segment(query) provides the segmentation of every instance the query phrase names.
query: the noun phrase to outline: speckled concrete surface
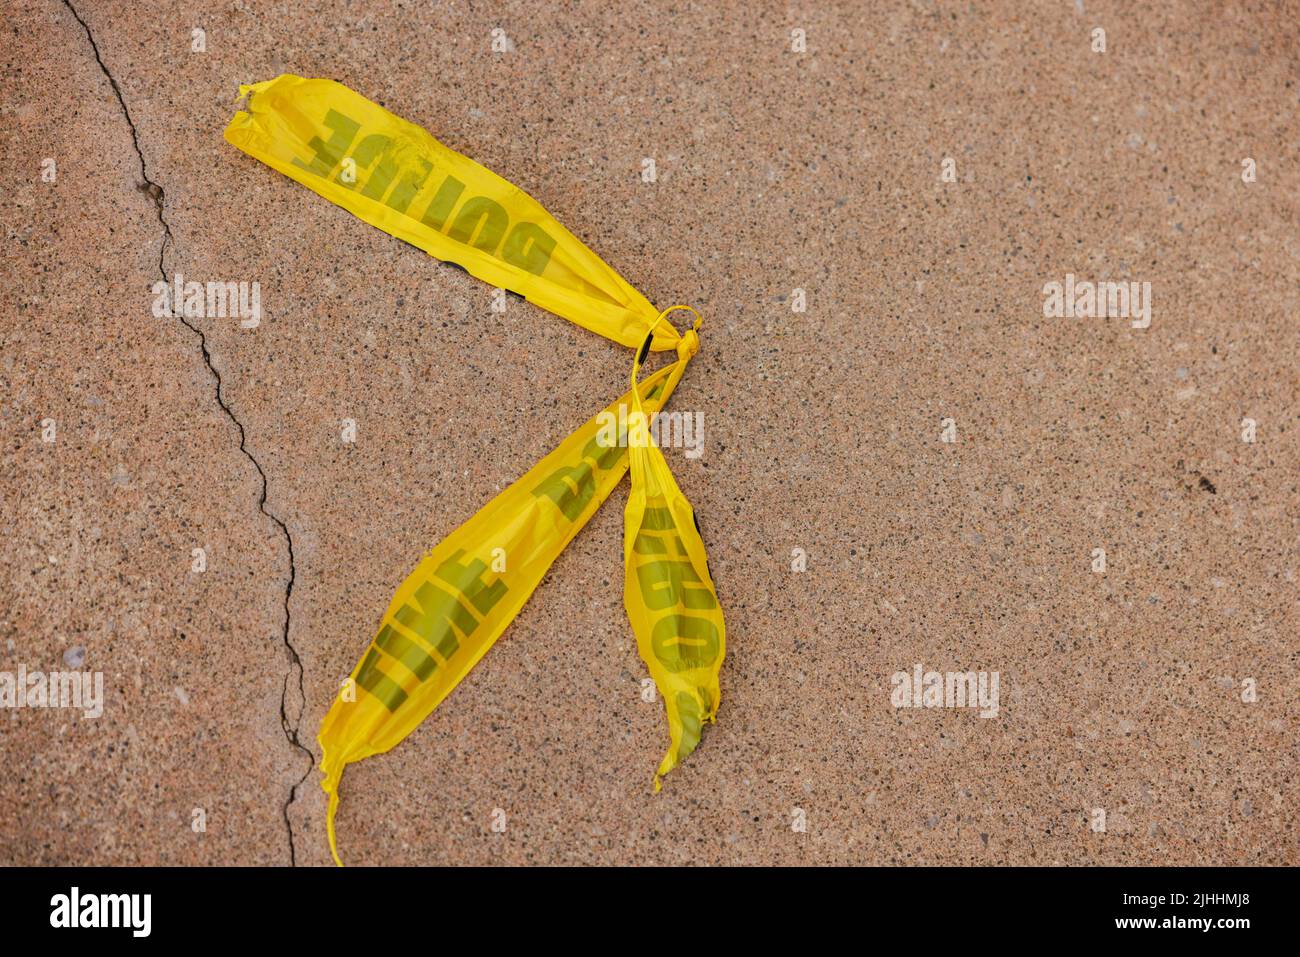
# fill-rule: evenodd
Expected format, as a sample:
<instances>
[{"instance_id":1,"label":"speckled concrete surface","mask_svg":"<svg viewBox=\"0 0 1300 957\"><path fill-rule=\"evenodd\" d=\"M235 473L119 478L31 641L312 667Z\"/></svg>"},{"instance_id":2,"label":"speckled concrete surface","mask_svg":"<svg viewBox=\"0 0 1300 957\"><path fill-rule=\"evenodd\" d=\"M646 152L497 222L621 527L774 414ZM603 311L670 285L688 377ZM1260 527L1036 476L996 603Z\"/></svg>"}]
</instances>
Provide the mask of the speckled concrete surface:
<instances>
[{"instance_id":1,"label":"speckled concrete surface","mask_svg":"<svg viewBox=\"0 0 1300 957\"><path fill-rule=\"evenodd\" d=\"M704 457L668 456L701 521L730 632L719 721L657 796L649 784L666 738L659 705L640 700L642 669L621 604L621 490L563 556L510 630L443 706L396 750L348 769L339 819L340 850L350 863L1300 863L1297 828L1298 260L1300 6L1174 2L1140 13L1126 3L571 5L449 3L145 4L72 3L99 51L66 3L20 0L0 39L4 75L3 518L0 670L51 668L74 646L106 677L101 719L30 710L0 713L0 863L290 862L325 865L324 803L306 754L339 680L354 666L394 589L422 554L624 387L630 353L520 301L494 314L488 287L375 230L223 142L237 85L288 72L339 79L528 190L655 303L692 302L706 314L702 348L673 404L705 415ZM188 279L260 282L263 321L154 318L150 284L179 272ZM1000 673L1000 714L891 707L891 674L924 668ZM1067 276L1152 283L1153 321L1043 318L1043 286ZM191 572L192 548L206 549L208 570ZM492 53L494 27L512 48Z\"/></svg>"}]
</instances>

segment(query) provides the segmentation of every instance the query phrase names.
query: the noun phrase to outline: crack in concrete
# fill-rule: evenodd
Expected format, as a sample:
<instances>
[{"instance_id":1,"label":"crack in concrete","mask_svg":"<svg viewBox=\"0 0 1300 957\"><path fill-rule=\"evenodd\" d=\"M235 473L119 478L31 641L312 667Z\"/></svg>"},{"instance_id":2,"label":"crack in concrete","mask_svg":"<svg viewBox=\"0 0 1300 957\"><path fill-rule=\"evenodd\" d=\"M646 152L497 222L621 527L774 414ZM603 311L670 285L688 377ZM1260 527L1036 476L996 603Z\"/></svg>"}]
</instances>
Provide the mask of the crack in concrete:
<instances>
[{"instance_id":1,"label":"crack in concrete","mask_svg":"<svg viewBox=\"0 0 1300 957\"><path fill-rule=\"evenodd\" d=\"M286 523L267 508L268 482L265 471L247 447L245 429L223 397L223 379L213 363L204 332L179 313L175 317L198 337L203 359L216 384L216 401L238 432L240 451L256 469L261 481L259 510L278 527L286 543L289 561L289 570L284 599L284 624L282 640L291 660L290 670L285 675L280 706L281 726L288 742L308 758L308 768L292 787L282 807L282 813L288 837L291 866L296 866L296 849L289 809L316 762L314 753L301 742L299 729L306 706L304 670L300 656L290 640L291 611L290 600L296 578L296 567L292 538ZM144 182L138 188L152 198L163 233L158 265L162 281L169 282L164 260L168 249L176 244L165 213L163 188L150 177L137 130L118 83L106 64L90 27L69 0L63 0L64 4L84 30L98 64L109 83L128 126ZM296 669L299 700L296 718L290 721L287 704L291 675Z\"/></svg>"}]
</instances>

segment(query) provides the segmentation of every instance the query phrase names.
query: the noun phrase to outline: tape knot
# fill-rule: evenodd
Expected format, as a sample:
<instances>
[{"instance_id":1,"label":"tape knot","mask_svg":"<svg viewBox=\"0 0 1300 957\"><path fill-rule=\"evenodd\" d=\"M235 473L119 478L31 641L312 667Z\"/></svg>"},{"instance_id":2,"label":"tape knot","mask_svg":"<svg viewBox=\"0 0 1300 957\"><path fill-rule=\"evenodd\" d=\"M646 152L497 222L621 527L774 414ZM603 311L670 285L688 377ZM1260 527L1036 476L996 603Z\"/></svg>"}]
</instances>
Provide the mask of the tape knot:
<instances>
[{"instance_id":1,"label":"tape knot","mask_svg":"<svg viewBox=\"0 0 1300 957\"><path fill-rule=\"evenodd\" d=\"M688 329L682 335L677 347L677 354L681 360L686 361L693 357L698 353L700 345L698 333L693 329Z\"/></svg>"}]
</instances>

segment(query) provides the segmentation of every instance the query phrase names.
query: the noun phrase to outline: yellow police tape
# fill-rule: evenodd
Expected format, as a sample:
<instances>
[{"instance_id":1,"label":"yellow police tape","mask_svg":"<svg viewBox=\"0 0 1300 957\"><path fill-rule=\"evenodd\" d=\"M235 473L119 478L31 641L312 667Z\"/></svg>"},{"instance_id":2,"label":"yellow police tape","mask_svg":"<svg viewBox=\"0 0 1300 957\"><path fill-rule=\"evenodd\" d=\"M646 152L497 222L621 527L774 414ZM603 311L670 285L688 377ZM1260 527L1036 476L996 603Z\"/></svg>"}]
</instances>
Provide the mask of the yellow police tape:
<instances>
[{"instance_id":1,"label":"yellow police tape","mask_svg":"<svg viewBox=\"0 0 1300 957\"><path fill-rule=\"evenodd\" d=\"M344 766L394 747L429 715L506 629L561 552L631 469L631 489L624 516L625 605L640 651L665 702L671 744L655 775L655 785L698 745L704 720L714 721L720 700L718 676L725 651L725 624L694 513L649 434L648 424L667 401L699 347L700 314L683 305L660 311L520 189L337 82L284 75L239 89L248 102L225 129L226 140L367 222L498 287L518 293L542 308L637 351L628 393L590 420L426 555L397 591L373 641L330 709L320 731L330 850L339 864L334 824ZM677 361L638 381L647 352L676 350ZM693 326L683 334L666 317L681 309L695 315ZM627 423L613 437L608 423Z\"/></svg>"}]
</instances>

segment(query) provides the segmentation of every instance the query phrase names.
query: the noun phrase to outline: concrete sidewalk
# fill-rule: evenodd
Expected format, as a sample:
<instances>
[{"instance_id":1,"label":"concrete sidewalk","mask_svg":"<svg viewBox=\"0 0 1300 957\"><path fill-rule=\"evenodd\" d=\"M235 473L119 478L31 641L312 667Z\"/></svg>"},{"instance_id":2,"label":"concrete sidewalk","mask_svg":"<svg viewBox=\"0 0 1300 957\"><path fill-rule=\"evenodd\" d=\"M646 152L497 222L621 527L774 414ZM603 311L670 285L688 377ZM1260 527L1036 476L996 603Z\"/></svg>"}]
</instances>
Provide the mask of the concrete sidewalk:
<instances>
[{"instance_id":1,"label":"concrete sidewalk","mask_svg":"<svg viewBox=\"0 0 1300 957\"><path fill-rule=\"evenodd\" d=\"M505 636L430 719L393 751L348 768L337 828L347 863L1300 864L1297 785L1300 274L1300 5L1259 4L1241 11L1179 0L1142 12L1125 3L636 4L160 3L18 0L0 37L6 91L0 147L6 251L0 277L0 669L102 671L105 713L0 708L0 863L329 863L315 732L397 587L421 555L626 387L631 352L520 301L494 313L490 288L363 223L223 142L238 86L287 72L336 78L525 189L655 304L692 303L704 313L703 345L672 405L704 416L704 455L666 454L699 517L729 629L721 711L696 753L654 794L651 776L667 742L661 703L641 700L642 665L622 605L622 487L563 555ZM1045 284L1092 281L1150 283L1151 320L1045 317ZM997 716L966 708L894 708L894 674L997 671ZM259 319L154 316L154 283L258 282Z\"/></svg>"}]
</instances>

